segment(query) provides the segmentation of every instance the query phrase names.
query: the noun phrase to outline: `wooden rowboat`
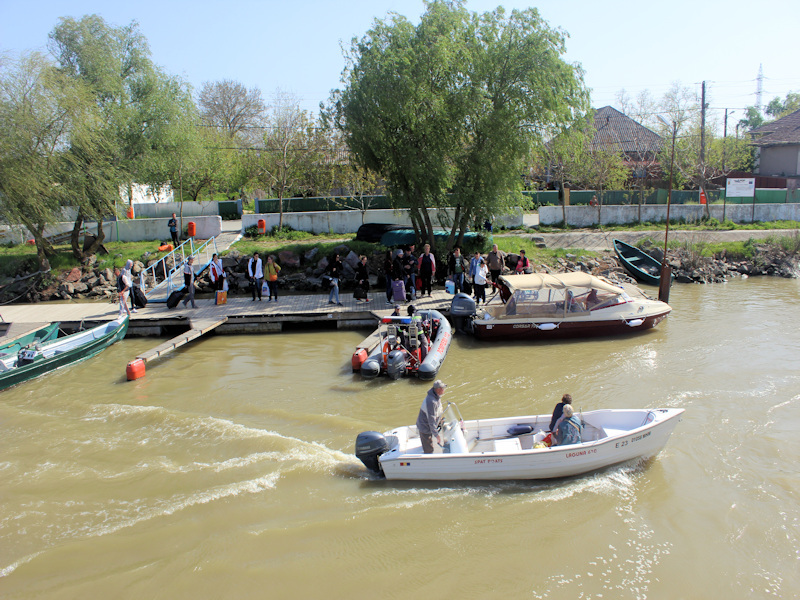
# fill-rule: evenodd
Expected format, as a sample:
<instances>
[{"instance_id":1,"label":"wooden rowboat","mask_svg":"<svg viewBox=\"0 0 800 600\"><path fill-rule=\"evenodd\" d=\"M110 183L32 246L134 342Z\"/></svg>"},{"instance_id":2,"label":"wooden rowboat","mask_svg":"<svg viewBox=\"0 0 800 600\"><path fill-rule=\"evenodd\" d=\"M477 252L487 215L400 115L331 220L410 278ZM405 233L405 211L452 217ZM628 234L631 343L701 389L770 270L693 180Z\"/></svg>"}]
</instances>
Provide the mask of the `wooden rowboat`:
<instances>
[{"instance_id":1,"label":"wooden rowboat","mask_svg":"<svg viewBox=\"0 0 800 600\"><path fill-rule=\"evenodd\" d=\"M625 269L638 281L651 285L658 286L660 282L661 263L645 252L636 247L614 238L613 243L614 251Z\"/></svg>"},{"instance_id":2,"label":"wooden rowboat","mask_svg":"<svg viewBox=\"0 0 800 600\"><path fill-rule=\"evenodd\" d=\"M54 339L58 336L59 326L59 322L51 323L42 328L24 333L21 335L9 338L0 338L0 356L5 356L17 353L28 345L46 342Z\"/></svg>"},{"instance_id":3,"label":"wooden rowboat","mask_svg":"<svg viewBox=\"0 0 800 600\"><path fill-rule=\"evenodd\" d=\"M91 329L25 348L16 353L0 357L0 391L67 365L92 357L117 341L125 337L129 320L127 315Z\"/></svg>"}]
</instances>

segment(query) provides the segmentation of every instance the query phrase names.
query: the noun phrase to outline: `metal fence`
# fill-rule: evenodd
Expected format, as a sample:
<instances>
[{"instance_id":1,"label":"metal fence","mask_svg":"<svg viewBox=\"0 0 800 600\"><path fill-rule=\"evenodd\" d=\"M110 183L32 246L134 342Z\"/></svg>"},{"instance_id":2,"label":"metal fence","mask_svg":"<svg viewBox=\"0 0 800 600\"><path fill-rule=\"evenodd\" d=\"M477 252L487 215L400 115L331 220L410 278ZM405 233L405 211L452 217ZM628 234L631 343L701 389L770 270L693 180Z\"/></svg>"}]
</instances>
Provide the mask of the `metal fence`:
<instances>
[{"instance_id":1,"label":"metal fence","mask_svg":"<svg viewBox=\"0 0 800 600\"><path fill-rule=\"evenodd\" d=\"M364 196L362 197L327 197L287 198L283 199L283 212L320 212L345 210L390 209L394 208L387 196ZM600 193L594 190L570 190L570 205L588 205L593 196L597 195L604 205L636 205L640 203L655 205L667 203L668 193L667 189L647 189L642 192L635 190L611 190ZM794 190L758 188L755 193L755 203L800 203L800 191ZM559 205L561 201L559 191L523 191L522 195L534 206L547 205ZM676 204L698 204L700 200L698 190L673 190L671 203ZM259 214L268 214L280 212L278 199L255 199L255 212ZM721 202L726 199L724 190L710 190L705 193L709 203ZM733 204L754 204L754 198L727 198L727 202Z\"/></svg>"}]
</instances>

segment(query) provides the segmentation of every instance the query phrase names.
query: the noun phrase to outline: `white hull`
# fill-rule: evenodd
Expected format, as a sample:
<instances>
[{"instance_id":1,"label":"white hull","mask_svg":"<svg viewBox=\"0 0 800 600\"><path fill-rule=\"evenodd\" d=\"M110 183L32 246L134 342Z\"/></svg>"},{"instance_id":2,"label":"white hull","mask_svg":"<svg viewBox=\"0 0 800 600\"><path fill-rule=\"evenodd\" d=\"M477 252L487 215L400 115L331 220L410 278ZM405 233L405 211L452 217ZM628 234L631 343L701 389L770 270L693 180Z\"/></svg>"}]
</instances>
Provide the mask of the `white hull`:
<instances>
[{"instance_id":1,"label":"white hull","mask_svg":"<svg viewBox=\"0 0 800 600\"><path fill-rule=\"evenodd\" d=\"M557 478L583 474L636 458L650 458L661 450L680 419L684 409L602 410L583 413L585 441L581 444L533 449L533 433L520 436L510 436L507 432L510 426L520 424L533 425L535 431L549 427L550 415L515 417L464 422L463 433L456 423L445 435L450 443L445 443L446 449L457 448L460 452L447 452L437 448L433 454L423 455L415 426L399 428L385 434L393 442L388 451L379 457L380 465L387 479L420 480L497 480Z\"/></svg>"}]
</instances>

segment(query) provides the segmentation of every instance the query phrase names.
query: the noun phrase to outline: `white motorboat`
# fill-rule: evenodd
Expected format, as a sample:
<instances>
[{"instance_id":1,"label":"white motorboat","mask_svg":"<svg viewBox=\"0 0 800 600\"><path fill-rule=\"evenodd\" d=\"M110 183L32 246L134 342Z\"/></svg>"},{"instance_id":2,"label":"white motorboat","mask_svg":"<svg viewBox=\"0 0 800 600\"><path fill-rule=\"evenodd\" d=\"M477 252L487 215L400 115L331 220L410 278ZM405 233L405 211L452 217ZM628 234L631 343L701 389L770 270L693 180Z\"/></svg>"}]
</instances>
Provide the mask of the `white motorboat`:
<instances>
[{"instance_id":1,"label":"white motorboat","mask_svg":"<svg viewBox=\"0 0 800 600\"><path fill-rule=\"evenodd\" d=\"M608 409L575 414L583 423L582 442L578 444L547 447L542 443L552 415L525 416L463 421L456 405L450 402L443 413L441 431L443 446L435 449L434 454L423 454L417 426L404 426L382 434L373 431L360 433L356 442L356 455L371 470L382 474L388 479L415 480L507 480L556 478L584 474L633 459L644 459L654 456L663 448L685 409L668 408L646 409Z\"/></svg>"},{"instance_id":2,"label":"white motorboat","mask_svg":"<svg viewBox=\"0 0 800 600\"><path fill-rule=\"evenodd\" d=\"M666 303L651 299L634 286L613 283L605 279L580 272L559 274L538 273L500 276L498 280L499 293L483 307L477 307L467 295L457 295L452 301L450 317L467 322L457 329L472 330L475 336L483 340L533 340L620 334L646 330L654 327L667 316L671 309Z\"/></svg>"}]
</instances>

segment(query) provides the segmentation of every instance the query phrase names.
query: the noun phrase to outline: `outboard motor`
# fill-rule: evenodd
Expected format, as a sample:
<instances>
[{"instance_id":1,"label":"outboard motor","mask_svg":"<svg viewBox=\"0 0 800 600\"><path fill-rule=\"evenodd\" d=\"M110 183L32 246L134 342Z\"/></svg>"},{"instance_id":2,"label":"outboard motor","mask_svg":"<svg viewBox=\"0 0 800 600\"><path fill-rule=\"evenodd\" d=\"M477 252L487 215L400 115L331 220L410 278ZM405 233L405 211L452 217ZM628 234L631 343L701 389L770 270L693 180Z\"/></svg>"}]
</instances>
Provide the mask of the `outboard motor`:
<instances>
[{"instance_id":1,"label":"outboard motor","mask_svg":"<svg viewBox=\"0 0 800 600\"><path fill-rule=\"evenodd\" d=\"M406 368L406 355L402 350L396 349L388 353L386 370L388 376L393 380L397 380L405 374Z\"/></svg>"},{"instance_id":2,"label":"outboard motor","mask_svg":"<svg viewBox=\"0 0 800 600\"><path fill-rule=\"evenodd\" d=\"M381 474L382 472L378 458L390 448L386 439L381 433L374 431L366 431L359 434L356 439L355 450L356 457L360 459L367 468L376 473Z\"/></svg>"},{"instance_id":3,"label":"outboard motor","mask_svg":"<svg viewBox=\"0 0 800 600\"><path fill-rule=\"evenodd\" d=\"M18 353L17 360L17 367L25 366L33 363L37 356L37 350L32 348L25 348Z\"/></svg>"},{"instance_id":4,"label":"outboard motor","mask_svg":"<svg viewBox=\"0 0 800 600\"><path fill-rule=\"evenodd\" d=\"M454 326L457 331L464 333L471 332L471 326L472 320L477 313L476 304L472 297L464 293L457 293L454 297L451 303L450 314Z\"/></svg>"}]
</instances>

